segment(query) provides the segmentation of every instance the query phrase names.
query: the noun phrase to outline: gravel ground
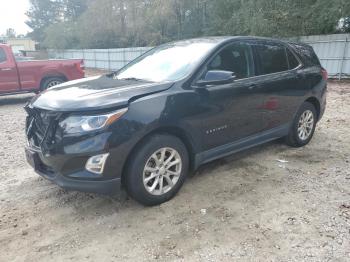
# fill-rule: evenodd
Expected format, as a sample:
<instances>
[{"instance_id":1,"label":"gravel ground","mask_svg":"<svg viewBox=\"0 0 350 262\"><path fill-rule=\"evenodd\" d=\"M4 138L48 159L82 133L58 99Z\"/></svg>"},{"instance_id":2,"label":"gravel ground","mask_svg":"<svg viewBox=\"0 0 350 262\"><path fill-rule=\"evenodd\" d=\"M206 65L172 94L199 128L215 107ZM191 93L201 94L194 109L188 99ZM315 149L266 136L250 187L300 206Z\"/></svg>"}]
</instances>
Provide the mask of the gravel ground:
<instances>
[{"instance_id":1,"label":"gravel ground","mask_svg":"<svg viewBox=\"0 0 350 262\"><path fill-rule=\"evenodd\" d=\"M23 148L25 144L24 133L25 113L22 108L32 95L0 97L0 171L0 261L145 261L153 260L166 261L350 261L350 255L350 87L349 83L331 82L329 86L328 106L325 116L319 124L314 139L307 147L298 149L290 148L279 142L270 143L214 162L204 166L192 177L187 180L183 188L172 201L153 208L146 208L131 200L119 200L97 195L65 191L36 175L25 162ZM287 160L287 164L278 161Z\"/></svg>"}]
</instances>

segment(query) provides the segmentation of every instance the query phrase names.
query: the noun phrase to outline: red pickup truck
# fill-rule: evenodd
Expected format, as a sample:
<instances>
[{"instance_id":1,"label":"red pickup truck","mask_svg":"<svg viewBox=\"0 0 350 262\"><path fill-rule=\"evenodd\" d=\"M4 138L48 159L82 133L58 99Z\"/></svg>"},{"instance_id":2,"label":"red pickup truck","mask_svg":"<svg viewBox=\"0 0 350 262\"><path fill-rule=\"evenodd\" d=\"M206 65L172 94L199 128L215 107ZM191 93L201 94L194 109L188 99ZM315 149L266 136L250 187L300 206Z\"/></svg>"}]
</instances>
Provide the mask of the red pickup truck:
<instances>
[{"instance_id":1,"label":"red pickup truck","mask_svg":"<svg viewBox=\"0 0 350 262\"><path fill-rule=\"evenodd\" d=\"M83 78L84 76L84 62L82 59L64 60L43 60L21 61L16 61L12 51L11 47L0 43L0 95L15 94L33 92L37 93L58 84L68 81Z\"/></svg>"}]
</instances>

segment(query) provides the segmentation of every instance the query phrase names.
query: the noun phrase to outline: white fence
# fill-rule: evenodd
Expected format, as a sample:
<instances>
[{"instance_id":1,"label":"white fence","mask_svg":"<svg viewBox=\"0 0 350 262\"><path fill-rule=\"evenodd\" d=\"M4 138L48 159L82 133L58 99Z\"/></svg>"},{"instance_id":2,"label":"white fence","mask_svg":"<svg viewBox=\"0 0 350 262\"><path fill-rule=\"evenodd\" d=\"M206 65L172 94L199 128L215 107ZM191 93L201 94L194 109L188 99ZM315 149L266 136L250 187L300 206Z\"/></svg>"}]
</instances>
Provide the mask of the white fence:
<instances>
[{"instance_id":1,"label":"white fence","mask_svg":"<svg viewBox=\"0 0 350 262\"><path fill-rule=\"evenodd\" d=\"M330 77L339 79L346 78L350 78L350 34L335 34L331 35L306 36L300 37L294 39L308 44L312 46L320 59L321 63L327 70Z\"/></svg>"},{"instance_id":2,"label":"white fence","mask_svg":"<svg viewBox=\"0 0 350 262\"><path fill-rule=\"evenodd\" d=\"M85 49L77 50L73 49L65 50L49 50L48 53L50 59L84 59L85 66L89 68L93 68L109 70L117 70L121 68L128 63L146 52L152 48L150 47L137 47L133 48L107 49Z\"/></svg>"},{"instance_id":3,"label":"white fence","mask_svg":"<svg viewBox=\"0 0 350 262\"><path fill-rule=\"evenodd\" d=\"M321 63L327 70L330 77L339 79L346 78L350 78L350 34L336 34L332 35L307 36L292 38L295 40L307 43L312 46L320 59ZM86 67L110 70L117 70L119 69L140 55L151 49L151 47L137 47L135 48L109 49L95 49L73 50L49 50L49 57L59 59L68 59L75 58L84 59Z\"/></svg>"}]
</instances>

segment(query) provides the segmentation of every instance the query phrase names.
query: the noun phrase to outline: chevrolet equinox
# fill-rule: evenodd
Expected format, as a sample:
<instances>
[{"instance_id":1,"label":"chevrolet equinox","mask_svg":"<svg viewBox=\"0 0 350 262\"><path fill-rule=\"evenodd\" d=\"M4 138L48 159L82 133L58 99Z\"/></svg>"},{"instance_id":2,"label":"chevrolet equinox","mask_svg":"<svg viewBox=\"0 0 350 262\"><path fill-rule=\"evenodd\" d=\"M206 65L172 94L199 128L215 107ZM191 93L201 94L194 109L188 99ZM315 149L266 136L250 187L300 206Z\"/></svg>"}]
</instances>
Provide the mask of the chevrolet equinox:
<instances>
[{"instance_id":1,"label":"chevrolet equinox","mask_svg":"<svg viewBox=\"0 0 350 262\"><path fill-rule=\"evenodd\" d=\"M51 88L34 97L25 107L27 113L26 126L27 146L25 150L27 160L38 174L66 189L107 194L112 194L124 187L132 198L145 205L156 205L169 200L179 191L189 173L205 163L272 140L283 138L289 146L298 147L308 144L314 133L317 122L321 119L326 105L327 73L311 47L305 44L253 37L210 37L168 43L150 50L118 71L106 75L68 82Z\"/></svg>"}]
</instances>

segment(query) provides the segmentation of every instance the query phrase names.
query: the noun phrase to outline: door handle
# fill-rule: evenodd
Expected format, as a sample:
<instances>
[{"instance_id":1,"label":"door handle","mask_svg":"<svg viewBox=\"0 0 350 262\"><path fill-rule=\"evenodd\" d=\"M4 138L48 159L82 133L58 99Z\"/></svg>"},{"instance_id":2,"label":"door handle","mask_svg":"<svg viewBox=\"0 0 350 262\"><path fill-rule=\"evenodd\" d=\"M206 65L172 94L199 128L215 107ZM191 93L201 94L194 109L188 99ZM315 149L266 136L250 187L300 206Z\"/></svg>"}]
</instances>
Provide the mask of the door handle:
<instances>
[{"instance_id":1,"label":"door handle","mask_svg":"<svg viewBox=\"0 0 350 262\"><path fill-rule=\"evenodd\" d=\"M0 70L2 71L12 71L12 68L4 68L2 69Z\"/></svg>"}]
</instances>

